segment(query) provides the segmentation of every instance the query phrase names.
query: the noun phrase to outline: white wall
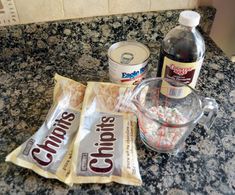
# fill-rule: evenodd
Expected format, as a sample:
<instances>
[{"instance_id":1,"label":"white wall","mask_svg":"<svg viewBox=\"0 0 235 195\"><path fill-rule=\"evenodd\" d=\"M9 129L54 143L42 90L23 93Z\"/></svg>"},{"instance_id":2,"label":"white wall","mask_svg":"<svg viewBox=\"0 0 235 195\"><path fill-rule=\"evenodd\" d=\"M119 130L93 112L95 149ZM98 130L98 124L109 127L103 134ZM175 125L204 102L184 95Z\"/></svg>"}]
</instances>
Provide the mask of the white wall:
<instances>
[{"instance_id":1,"label":"white wall","mask_svg":"<svg viewBox=\"0 0 235 195\"><path fill-rule=\"evenodd\" d=\"M201 0L199 5L209 5L215 7L217 10L215 18L212 27L210 35L211 37L216 43L225 53L228 57L232 59L232 56L235 56L235 0Z\"/></svg>"}]
</instances>

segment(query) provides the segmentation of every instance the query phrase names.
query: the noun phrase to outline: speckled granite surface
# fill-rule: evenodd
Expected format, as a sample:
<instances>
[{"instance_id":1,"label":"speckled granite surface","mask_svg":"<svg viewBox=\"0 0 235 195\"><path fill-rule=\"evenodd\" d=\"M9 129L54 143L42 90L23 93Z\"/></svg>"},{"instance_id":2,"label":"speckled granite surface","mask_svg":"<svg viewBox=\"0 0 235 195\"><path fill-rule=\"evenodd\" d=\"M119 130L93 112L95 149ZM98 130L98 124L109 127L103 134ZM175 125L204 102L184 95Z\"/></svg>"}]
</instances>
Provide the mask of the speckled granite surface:
<instances>
[{"instance_id":1,"label":"speckled granite surface","mask_svg":"<svg viewBox=\"0 0 235 195\"><path fill-rule=\"evenodd\" d=\"M156 13L134 14L119 16L101 17L76 21L67 21L6 27L0 29L0 157L0 194L141 194L231 194L235 194L235 83L235 64L230 62L204 32L207 50L203 67L201 71L197 89L201 95L215 98L220 106L218 118L209 132L198 125L187 140L185 151L175 156L171 156L164 154L159 154L148 150L138 138L137 142L140 167L143 183L141 187L126 186L117 184L98 185L98 184L77 185L69 187L55 180L44 179L33 172L4 162L5 156L32 135L41 125L52 102L53 76L56 72L79 81L96 80L108 81L107 50L111 44L121 40L132 39L142 42L150 48L151 54L150 64L151 68L149 75L155 76L160 43L165 34L176 25L179 11L167 11ZM203 29L208 32L211 24L208 20L213 20L214 10L208 9L201 9Z\"/></svg>"}]
</instances>

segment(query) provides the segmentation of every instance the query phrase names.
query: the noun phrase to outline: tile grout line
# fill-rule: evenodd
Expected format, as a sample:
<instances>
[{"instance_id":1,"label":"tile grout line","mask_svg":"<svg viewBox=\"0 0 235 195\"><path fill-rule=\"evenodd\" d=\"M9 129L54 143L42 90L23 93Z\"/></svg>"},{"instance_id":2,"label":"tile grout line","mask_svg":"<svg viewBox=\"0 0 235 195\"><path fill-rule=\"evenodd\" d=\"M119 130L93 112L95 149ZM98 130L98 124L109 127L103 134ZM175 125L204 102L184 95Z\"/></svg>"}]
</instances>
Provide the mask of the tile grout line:
<instances>
[{"instance_id":1,"label":"tile grout line","mask_svg":"<svg viewBox=\"0 0 235 195\"><path fill-rule=\"evenodd\" d=\"M62 17L64 17L61 19L65 19L65 15L64 4L64 0L60 0L62 11L61 9L62 13Z\"/></svg>"},{"instance_id":2,"label":"tile grout line","mask_svg":"<svg viewBox=\"0 0 235 195\"><path fill-rule=\"evenodd\" d=\"M110 14L110 0L108 0L108 14Z\"/></svg>"}]
</instances>

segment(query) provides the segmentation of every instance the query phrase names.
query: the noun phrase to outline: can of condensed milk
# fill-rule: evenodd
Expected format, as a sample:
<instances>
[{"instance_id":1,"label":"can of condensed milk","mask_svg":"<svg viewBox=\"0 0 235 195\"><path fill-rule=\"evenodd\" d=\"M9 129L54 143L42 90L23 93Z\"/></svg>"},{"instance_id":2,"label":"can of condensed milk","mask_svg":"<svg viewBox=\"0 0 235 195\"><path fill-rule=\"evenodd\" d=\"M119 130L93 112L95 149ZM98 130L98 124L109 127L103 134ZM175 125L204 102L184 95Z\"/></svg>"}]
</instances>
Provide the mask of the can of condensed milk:
<instances>
[{"instance_id":1,"label":"can of condensed milk","mask_svg":"<svg viewBox=\"0 0 235 195\"><path fill-rule=\"evenodd\" d=\"M148 69L148 64L150 53L149 49L144 45L141 43L134 41L121 41L123 42L118 42L114 44L110 47L108 51L109 65L109 73L110 81L115 83L122 84L137 84L143 79L144 79L147 73Z\"/></svg>"}]
</instances>

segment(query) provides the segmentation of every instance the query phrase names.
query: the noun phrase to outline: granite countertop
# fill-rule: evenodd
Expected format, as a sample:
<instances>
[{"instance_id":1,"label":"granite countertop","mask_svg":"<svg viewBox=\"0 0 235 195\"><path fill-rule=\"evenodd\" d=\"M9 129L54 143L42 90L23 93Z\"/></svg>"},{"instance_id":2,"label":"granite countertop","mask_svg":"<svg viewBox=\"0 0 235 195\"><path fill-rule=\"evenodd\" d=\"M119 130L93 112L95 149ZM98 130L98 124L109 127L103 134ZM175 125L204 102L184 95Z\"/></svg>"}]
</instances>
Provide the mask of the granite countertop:
<instances>
[{"instance_id":1,"label":"granite countertop","mask_svg":"<svg viewBox=\"0 0 235 195\"><path fill-rule=\"evenodd\" d=\"M206 53L204 63L199 78L197 89L201 95L215 98L219 104L219 111L218 116L211 130L207 131L198 125L187 139L185 151L175 156L157 153L149 150L137 139L138 156L143 183L140 187L120 185L115 183L107 184L96 184L76 185L69 187L59 181L46 179L29 170L5 162L5 156L32 135L40 126L44 120L52 102L53 76L57 73L84 83L89 80L102 81L108 81L108 72L107 51L110 45L120 40L137 40L148 46L151 52L149 76L155 76L158 59L160 42L168 31L176 25L180 11L169 11L133 14L92 18L73 21L64 21L6 27L0 27L0 152L0 194L110 194L196 194L235 194L235 80L235 64L229 61L222 52L208 36L201 30L206 42ZM202 8L198 10L202 15L202 29L209 33L210 26L214 16L214 10L209 8Z\"/></svg>"}]
</instances>

